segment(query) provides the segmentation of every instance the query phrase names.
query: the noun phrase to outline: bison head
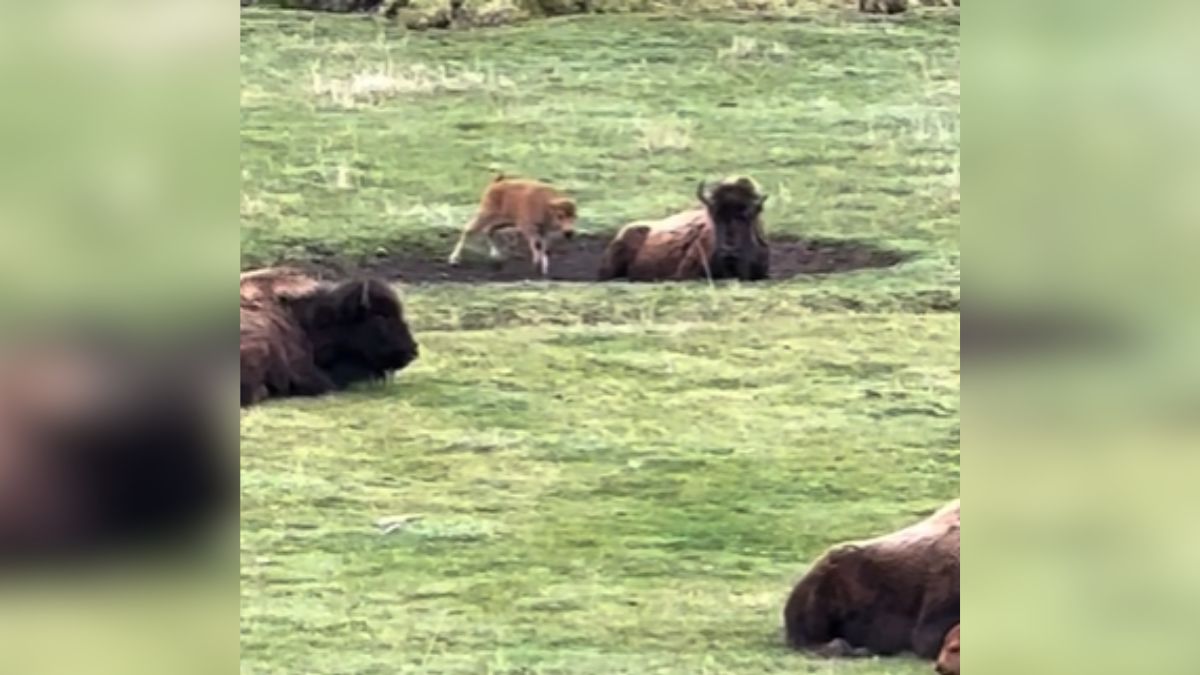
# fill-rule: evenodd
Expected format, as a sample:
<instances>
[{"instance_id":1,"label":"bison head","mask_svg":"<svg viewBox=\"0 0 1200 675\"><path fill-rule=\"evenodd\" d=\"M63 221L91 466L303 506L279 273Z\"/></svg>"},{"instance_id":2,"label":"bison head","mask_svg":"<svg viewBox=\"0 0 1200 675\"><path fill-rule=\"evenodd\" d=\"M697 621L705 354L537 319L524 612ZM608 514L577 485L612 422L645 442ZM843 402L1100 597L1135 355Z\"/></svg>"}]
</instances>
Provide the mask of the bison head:
<instances>
[{"instance_id":1,"label":"bison head","mask_svg":"<svg viewBox=\"0 0 1200 675\"><path fill-rule=\"evenodd\" d=\"M563 237L569 239L573 237L574 233L574 225L577 218L577 208L575 203L572 199L564 197L552 199L549 206L555 228L561 233Z\"/></svg>"},{"instance_id":2,"label":"bison head","mask_svg":"<svg viewBox=\"0 0 1200 675\"><path fill-rule=\"evenodd\" d=\"M404 319L400 300L392 288L378 279L344 281L305 297L287 301L312 343L315 363L331 377L339 387L359 381L385 378L390 372L402 369L418 357L419 349Z\"/></svg>"},{"instance_id":3,"label":"bison head","mask_svg":"<svg viewBox=\"0 0 1200 675\"><path fill-rule=\"evenodd\" d=\"M724 181L718 184L707 195L703 180L697 187L697 196L706 208L715 231L716 245L711 259L713 277L730 277L749 278L753 276L747 270L753 260L757 258L765 247L760 234L760 218L767 196L761 194L752 180L743 177Z\"/></svg>"}]
</instances>

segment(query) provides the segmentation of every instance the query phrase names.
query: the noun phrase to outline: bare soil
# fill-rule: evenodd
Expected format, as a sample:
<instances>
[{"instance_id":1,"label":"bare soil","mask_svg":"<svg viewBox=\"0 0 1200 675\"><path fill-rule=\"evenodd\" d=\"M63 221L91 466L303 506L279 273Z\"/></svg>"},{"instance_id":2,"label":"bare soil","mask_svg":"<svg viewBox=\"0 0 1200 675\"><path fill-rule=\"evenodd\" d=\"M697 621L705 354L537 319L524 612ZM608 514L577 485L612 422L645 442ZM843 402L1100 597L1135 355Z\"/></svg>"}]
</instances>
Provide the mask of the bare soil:
<instances>
[{"instance_id":1,"label":"bare soil","mask_svg":"<svg viewBox=\"0 0 1200 675\"><path fill-rule=\"evenodd\" d=\"M469 249L458 267L449 265L444 257L433 257L427 254L389 253L358 261L340 259L336 256L314 255L312 260L299 266L325 277L367 274L410 283L477 283L536 280L541 277L532 267L527 254L513 253L503 262L491 261L482 251ZM908 257L902 252L880 248L862 242L842 240L804 240L780 237L771 239L771 279L776 280L805 275L833 274L863 269L892 267ZM580 235L569 241L559 242L551 248L550 280L570 282L595 282L608 236Z\"/></svg>"}]
</instances>

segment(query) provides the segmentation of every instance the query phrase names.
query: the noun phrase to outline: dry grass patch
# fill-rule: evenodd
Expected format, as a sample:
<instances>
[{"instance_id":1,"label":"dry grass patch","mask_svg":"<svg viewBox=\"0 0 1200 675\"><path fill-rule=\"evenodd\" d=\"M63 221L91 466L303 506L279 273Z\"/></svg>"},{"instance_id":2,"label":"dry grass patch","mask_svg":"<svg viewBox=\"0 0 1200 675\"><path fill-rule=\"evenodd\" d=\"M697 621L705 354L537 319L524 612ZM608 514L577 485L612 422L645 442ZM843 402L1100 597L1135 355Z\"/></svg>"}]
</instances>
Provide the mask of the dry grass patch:
<instances>
[{"instance_id":1,"label":"dry grass patch","mask_svg":"<svg viewBox=\"0 0 1200 675\"><path fill-rule=\"evenodd\" d=\"M635 125L638 141L638 146L642 151L650 153L681 151L685 151L691 148L695 123L678 117L667 117L635 121Z\"/></svg>"},{"instance_id":2,"label":"dry grass patch","mask_svg":"<svg viewBox=\"0 0 1200 675\"><path fill-rule=\"evenodd\" d=\"M754 37L740 36L734 36L730 45L717 49L717 56L719 60L741 60L761 58L781 58L791 54L791 49L782 43L774 41L761 41Z\"/></svg>"},{"instance_id":3,"label":"dry grass patch","mask_svg":"<svg viewBox=\"0 0 1200 675\"><path fill-rule=\"evenodd\" d=\"M314 97L328 101L340 107L349 108L378 105L394 98L475 91L502 91L514 88L515 83L509 78L489 70L453 69L443 65L433 66L418 64L398 66L389 62L382 66L341 76L328 76L315 65L311 72L310 92Z\"/></svg>"}]
</instances>

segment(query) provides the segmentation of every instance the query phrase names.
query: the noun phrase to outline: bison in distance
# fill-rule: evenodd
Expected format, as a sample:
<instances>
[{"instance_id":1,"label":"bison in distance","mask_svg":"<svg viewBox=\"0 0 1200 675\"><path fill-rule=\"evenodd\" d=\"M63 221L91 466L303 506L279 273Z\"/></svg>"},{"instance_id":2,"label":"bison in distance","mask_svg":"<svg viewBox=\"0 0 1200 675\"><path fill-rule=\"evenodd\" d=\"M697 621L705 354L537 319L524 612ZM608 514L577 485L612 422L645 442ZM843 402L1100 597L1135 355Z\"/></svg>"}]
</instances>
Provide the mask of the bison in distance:
<instances>
[{"instance_id":1,"label":"bison in distance","mask_svg":"<svg viewBox=\"0 0 1200 675\"><path fill-rule=\"evenodd\" d=\"M599 273L600 281L623 278L635 281L645 281L736 278L747 282L768 278L770 251L764 235L761 215L766 198L751 179L740 177L719 182L707 195L703 182L696 188L700 206L656 222L644 221L634 222L622 228L604 252Z\"/></svg>"},{"instance_id":2,"label":"bison in distance","mask_svg":"<svg viewBox=\"0 0 1200 675\"><path fill-rule=\"evenodd\" d=\"M357 382L384 379L391 373L402 369L418 357L419 348L405 321L400 300L389 284L377 279L353 280L336 283L319 282L290 269L267 269L241 275L240 337L241 404L248 407L270 397L322 395Z\"/></svg>"}]
</instances>

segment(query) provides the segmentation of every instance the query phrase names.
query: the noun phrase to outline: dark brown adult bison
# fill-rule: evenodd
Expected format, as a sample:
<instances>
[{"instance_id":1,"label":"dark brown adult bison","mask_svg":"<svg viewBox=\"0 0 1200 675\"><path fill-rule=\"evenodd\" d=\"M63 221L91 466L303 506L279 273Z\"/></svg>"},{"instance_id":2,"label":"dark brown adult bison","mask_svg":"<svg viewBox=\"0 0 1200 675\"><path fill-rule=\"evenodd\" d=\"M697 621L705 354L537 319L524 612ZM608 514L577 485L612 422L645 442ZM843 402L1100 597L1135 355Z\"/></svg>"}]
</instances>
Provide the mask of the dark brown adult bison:
<instances>
[{"instance_id":1,"label":"dark brown adult bison","mask_svg":"<svg viewBox=\"0 0 1200 675\"><path fill-rule=\"evenodd\" d=\"M836 545L824 554L796 585L784 609L786 636L792 646L830 656L890 655L908 651L930 660L937 657L949 630L959 622L960 500L954 500L923 520L901 530L869 540Z\"/></svg>"},{"instance_id":2,"label":"dark brown adult bison","mask_svg":"<svg viewBox=\"0 0 1200 675\"><path fill-rule=\"evenodd\" d=\"M641 281L735 278L750 281L765 279L768 275L770 251L762 230L761 214L766 198L750 178L740 177L722 181L706 194L704 182L699 183L697 194L700 206L656 222L644 221L630 223L621 229L605 251L599 273L600 281L620 278Z\"/></svg>"},{"instance_id":3,"label":"dark brown adult bison","mask_svg":"<svg viewBox=\"0 0 1200 675\"><path fill-rule=\"evenodd\" d=\"M401 302L391 286L378 279L350 280L337 283L319 282L291 269L265 269L241 275L240 333L241 405L250 406L270 397L307 396L322 395L357 382L382 379L410 364L419 354L418 346L405 322Z\"/></svg>"}]
</instances>

